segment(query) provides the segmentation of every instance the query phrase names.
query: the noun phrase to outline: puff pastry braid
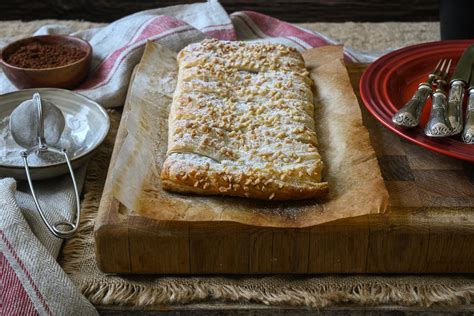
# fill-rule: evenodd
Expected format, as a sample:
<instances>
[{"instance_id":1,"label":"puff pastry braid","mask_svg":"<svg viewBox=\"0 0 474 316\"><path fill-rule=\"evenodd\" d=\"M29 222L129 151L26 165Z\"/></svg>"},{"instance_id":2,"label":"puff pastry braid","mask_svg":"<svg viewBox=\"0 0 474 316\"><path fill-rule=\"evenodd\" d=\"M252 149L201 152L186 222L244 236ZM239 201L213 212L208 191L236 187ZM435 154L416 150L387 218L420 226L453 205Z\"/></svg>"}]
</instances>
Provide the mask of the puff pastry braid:
<instances>
[{"instance_id":1,"label":"puff pastry braid","mask_svg":"<svg viewBox=\"0 0 474 316\"><path fill-rule=\"evenodd\" d=\"M185 193L238 196L261 199L286 200L311 198L326 194L328 190L327 182L321 182L322 161L317 149L317 138L315 133L313 95L311 89L312 82L306 69L301 55L292 48L277 44L261 44L241 42L226 42L214 40L205 40L199 43L189 45L178 54L179 73L169 118L168 154L161 171L163 189Z\"/></svg>"}]
</instances>

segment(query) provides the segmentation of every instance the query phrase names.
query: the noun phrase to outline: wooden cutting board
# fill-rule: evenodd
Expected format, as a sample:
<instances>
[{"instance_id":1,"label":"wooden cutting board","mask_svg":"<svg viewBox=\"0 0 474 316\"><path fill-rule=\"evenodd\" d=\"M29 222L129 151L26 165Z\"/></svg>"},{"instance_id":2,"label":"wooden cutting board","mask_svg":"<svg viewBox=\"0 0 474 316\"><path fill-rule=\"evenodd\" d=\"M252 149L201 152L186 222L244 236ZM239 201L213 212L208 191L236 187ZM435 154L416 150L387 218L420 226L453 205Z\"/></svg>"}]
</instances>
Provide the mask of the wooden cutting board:
<instances>
[{"instance_id":1,"label":"wooden cutting board","mask_svg":"<svg viewBox=\"0 0 474 316\"><path fill-rule=\"evenodd\" d=\"M384 215L373 215L341 220L305 229L289 229L256 227L233 223L180 223L160 222L143 217L129 214L119 202L112 197L110 171L106 183L95 228L96 252L99 267L106 273L211 274L225 273L242 274L298 273L427 273L474 272L474 166L466 163L431 152L403 140L388 131L372 118L362 106L364 123L369 130L391 201L391 213ZM364 65L347 65L356 93ZM118 152L126 135L126 130L121 123L110 165L113 166ZM126 103L125 112L130 105Z\"/></svg>"}]
</instances>

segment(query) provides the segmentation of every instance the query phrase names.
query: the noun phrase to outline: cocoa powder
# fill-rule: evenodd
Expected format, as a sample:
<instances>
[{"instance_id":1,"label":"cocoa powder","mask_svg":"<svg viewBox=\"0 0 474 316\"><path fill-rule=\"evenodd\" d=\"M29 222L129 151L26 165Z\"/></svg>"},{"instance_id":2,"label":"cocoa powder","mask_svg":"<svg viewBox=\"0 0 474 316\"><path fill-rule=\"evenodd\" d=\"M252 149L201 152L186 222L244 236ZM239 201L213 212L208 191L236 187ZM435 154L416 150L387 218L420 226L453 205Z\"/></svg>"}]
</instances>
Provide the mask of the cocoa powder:
<instances>
[{"instance_id":1,"label":"cocoa powder","mask_svg":"<svg viewBox=\"0 0 474 316\"><path fill-rule=\"evenodd\" d=\"M24 68L32 68L37 69L58 67L70 64L83 58L86 54L86 52L76 47L57 44L53 44L38 42L32 42L22 46L21 46L8 56L6 62L14 66Z\"/></svg>"}]
</instances>

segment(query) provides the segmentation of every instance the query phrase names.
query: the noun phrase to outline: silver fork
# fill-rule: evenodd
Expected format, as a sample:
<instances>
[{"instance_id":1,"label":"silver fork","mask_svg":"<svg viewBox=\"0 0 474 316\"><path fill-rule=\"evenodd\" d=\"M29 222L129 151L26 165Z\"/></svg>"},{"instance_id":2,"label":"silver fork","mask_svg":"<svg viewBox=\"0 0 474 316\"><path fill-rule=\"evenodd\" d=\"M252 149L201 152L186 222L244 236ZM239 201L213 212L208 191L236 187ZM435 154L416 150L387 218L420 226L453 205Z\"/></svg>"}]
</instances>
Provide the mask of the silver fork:
<instances>
[{"instance_id":1,"label":"silver fork","mask_svg":"<svg viewBox=\"0 0 474 316\"><path fill-rule=\"evenodd\" d=\"M432 137L445 137L451 135L452 129L450 122L447 115L448 109L447 94L445 90L447 86L447 77L452 60L450 59L447 65L446 69L443 70L436 81L437 89L432 95L432 106L429 119L425 127L425 135Z\"/></svg>"},{"instance_id":2,"label":"silver fork","mask_svg":"<svg viewBox=\"0 0 474 316\"><path fill-rule=\"evenodd\" d=\"M430 94L432 93L432 85L435 80L439 79L447 60L448 59L440 59L434 70L430 73L426 82L420 83L417 90L411 99L397 112L396 112L392 118L393 123L400 126L405 127L416 127L419 123L422 111Z\"/></svg>"}]
</instances>

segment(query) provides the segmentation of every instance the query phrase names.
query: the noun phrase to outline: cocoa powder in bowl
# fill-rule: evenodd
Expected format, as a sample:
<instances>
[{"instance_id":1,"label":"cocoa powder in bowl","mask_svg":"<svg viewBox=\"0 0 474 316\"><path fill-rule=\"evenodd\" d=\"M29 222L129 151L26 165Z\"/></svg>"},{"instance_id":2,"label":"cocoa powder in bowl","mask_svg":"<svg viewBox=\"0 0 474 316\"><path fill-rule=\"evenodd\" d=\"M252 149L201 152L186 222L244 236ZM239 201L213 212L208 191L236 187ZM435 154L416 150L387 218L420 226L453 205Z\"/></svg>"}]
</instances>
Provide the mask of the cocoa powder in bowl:
<instances>
[{"instance_id":1,"label":"cocoa powder in bowl","mask_svg":"<svg viewBox=\"0 0 474 316\"><path fill-rule=\"evenodd\" d=\"M39 41L35 41L19 47L15 50L6 58L6 62L11 65L22 68L26 68L39 69L61 67L75 62L85 57L87 52L77 47L52 43L44 43Z\"/></svg>"},{"instance_id":2,"label":"cocoa powder in bowl","mask_svg":"<svg viewBox=\"0 0 474 316\"><path fill-rule=\"evenodd\" d=\"M7 78L19 89L49 87L68 89L74 89L88 77L92 60L92 46L86 41L76 37L65 35L42 35L25 38L11 43L2 49L0 56L0 66Z\"/></svg>"}]
</instances>

